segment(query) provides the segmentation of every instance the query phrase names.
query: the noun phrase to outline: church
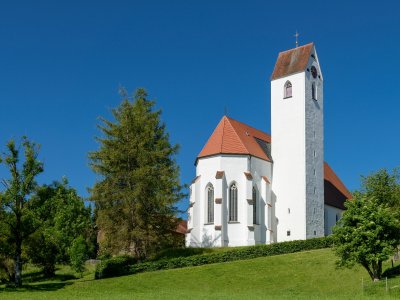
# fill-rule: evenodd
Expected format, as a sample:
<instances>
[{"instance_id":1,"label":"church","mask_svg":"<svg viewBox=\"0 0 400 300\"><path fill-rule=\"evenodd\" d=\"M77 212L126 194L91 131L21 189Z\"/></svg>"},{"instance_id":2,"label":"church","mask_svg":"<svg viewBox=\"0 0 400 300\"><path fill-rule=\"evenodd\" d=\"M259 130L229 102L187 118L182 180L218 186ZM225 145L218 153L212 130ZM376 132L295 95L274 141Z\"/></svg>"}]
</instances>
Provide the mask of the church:
<instances>
[{"instance_id":1,"label":"church","mask_svg":"<svg viewBox=\"0 0 400 300\"><path fill-rule=\"evenodd\" d=\"M347 188L324 159L324 103L323 76L314 43L302 46L279 53L271 78L271 135L226 116L222 118L196 159L196 176L191 183L186 238L186 247L214 247L241 246L307 239L329 235L345 208L343 203L352 196Z\"/></svg>"}]
</instances>

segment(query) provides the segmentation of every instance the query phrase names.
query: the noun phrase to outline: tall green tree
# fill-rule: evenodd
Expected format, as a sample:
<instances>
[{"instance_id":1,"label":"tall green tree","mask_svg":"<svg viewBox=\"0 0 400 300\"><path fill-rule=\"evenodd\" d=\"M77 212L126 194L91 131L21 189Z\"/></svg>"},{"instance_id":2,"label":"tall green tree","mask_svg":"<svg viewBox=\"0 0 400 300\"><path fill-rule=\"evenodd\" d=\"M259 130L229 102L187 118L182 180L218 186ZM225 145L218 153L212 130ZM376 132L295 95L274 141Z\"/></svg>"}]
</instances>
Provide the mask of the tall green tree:
<instances>
[{"instance_id":1,"label":"tall green tree","mask_svg":"<svg viewBox=\"0 0 400 300\"><path fill-rule=\"evenodd\" d=\"M13 257L15 265L15 282L16 286L22 286L22 247L24 242L31 234L35 232L40 225L35 214L35 208L29 200L36 187L36 178L43 170L43 165L38 159L38 154L39 148L35 143L31 142L25 137L22 140L21 146L17 146L14 141L8 142L6 151L0 158L1 163L5 165L10 174L10 178L6 179L2 179L3 189L0 195L0 223L1 236L7 240L7 244L12 248ZM24 155L24 159L21 161L20 152L23 147Z\"/></svg>"},{"instance_id":2,"label":"tall green tree","mask_svg":"<svg viewBox=\"0 0 400 300\"><path fill-rule=\"evenodd\" d=\"M99 127L102 134L97 140L100 146L98 150L89 154L91 169L100 176L98 180L91 190L91 198L95 203L97 219L97 224L103 237L100 245L102 252L117 253L122 251L133 254L140 259L147 256L150 252L158 248L171 239L171 233L175 230L177 223L175 216L177 212L175 205L183 196L179 178L179 169L174 159L178 149L178 145L171 145L165 124L160 121L161 110L154 110L155 102L148 99L145 89L138 89L132 100L124 90L122 94L123 100L119 107L112 110L113 122L102 118Z\"/></svg>"}]
</instances>

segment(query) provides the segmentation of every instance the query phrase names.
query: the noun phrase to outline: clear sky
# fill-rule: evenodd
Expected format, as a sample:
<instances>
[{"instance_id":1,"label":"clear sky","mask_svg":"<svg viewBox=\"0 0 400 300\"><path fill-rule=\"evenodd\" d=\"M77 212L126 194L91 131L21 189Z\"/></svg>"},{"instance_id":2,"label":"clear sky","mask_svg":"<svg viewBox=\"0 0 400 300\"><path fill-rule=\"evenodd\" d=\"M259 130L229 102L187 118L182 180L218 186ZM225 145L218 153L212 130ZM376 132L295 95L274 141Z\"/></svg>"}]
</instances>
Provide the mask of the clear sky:
<instances>
[{"instance_id":1,"label":"clear sky","mask_svg":"<svg viewBox=\"0 0 400 300\"><path fill-rule=\"evenodd\" d=\"M111 119L110 109L119 105L118 87L123 86L132 93L137 87L144 87L163 112L162 117L167 126L172 142L180 144L181 148L176 158L181 170L182 183L189 183L195 175L194 160L228 107L228 116L270 133L270 75L279 52L295 46L294 32L298 29L300 45L315 42L324 77L325 125L325 158L351 191L358 188L361 174L367 174L382 167L391 168L400 165L400 98L399 94L400 48L400 5L398 1L266 1L96 1L2 1L0 5L0 143L2 150L10 138L18 139L23 135L42 145L40 157L45 163L45 171L39 178L40 183L49 183L66 175L82 196L88 197L87 189L97 180L88 166L87 153L98 148L94 138L99 132L96 126L99 116ZM185 199L180 206L185 209L188 203ZM0 179L7 174L1 168Z\"/></svg>"}]
</instances>

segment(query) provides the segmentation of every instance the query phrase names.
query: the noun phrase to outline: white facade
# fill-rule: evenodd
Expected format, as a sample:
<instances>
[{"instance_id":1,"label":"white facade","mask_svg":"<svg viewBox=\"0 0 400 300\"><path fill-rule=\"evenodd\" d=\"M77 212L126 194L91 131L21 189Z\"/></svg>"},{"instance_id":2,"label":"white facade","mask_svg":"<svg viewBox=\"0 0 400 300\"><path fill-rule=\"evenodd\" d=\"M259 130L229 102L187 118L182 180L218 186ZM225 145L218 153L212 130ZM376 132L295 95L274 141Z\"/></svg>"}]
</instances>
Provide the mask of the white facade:
<instances>
[{"instance_id":1,"label":"white facade","mask_svg":"<svg viewBox=\"0 0 400 300\"><path fill-rule=\"evenodd\" d=\"M272 159L256 157L249 149L249 154L234 153L235 147L227 154L222 151L213 155L199 156L196 163L196 177L191 186L190 205L188 213L188 232L186 236L186 245L193 247L241 246L320 237L331 233L331 229L341 215L342 210L324 203L323 79L317 55L313 44L306 64L302 70L271 80L271 103ZM230 194L232 183L237 193L237 218L234 211ZM290 93L286 95L286 85L290 82ZM253 138L246 130L246 135L242 139ZM217 129L213 134L223 136ZM257 197L254 202L253 189ZM213 199L209 200L211 194Z\"/></svg>"},{"instance_id":2,"label":"white facade","mask_svg":"<svg viewBox=\"0 0 400 300\"><path fill-rule=\"evenodd\" d=\"M270 183L262 177L271 178L271 164L260 159L246 155L218 155L197 160L197 176L191 187L190 203L188 225L189 233L187 233L186 242L187 246L198 247L229 246L238 246L270 243L273 238L271 222L272 212ZM233 182L237 188L238 211L237 221L229 221L229 190ZM214 222L208 222L207 201L207 188L212 185L214 192ZM257 224L253 223L253 204L252 200L253 186L256 190ZM216 173L224 170L221 178L216 178Z\"/></svg>"},{"instance_id":3,"label":"white facade","mask_svg":"<svg viewBox=\"0 0 400 300\"><path fill-rule=\"evenodd\" d=\"M324 236L324 214L323 127L323 80L315 51L313 47L306 69L303 71L271 81L271 130L273 142L272 149L272 156L274 160L274 175L272 187L276 202L277 232L279 241L296 240ZM291 97L285 97L284 92L286 82L290 82L292 89ZM313 65L317 71L316 79L312 76L311 70ZM316 90L316 97L312 98L312 87L313 83Z\"/></svg>"}]
</instances>

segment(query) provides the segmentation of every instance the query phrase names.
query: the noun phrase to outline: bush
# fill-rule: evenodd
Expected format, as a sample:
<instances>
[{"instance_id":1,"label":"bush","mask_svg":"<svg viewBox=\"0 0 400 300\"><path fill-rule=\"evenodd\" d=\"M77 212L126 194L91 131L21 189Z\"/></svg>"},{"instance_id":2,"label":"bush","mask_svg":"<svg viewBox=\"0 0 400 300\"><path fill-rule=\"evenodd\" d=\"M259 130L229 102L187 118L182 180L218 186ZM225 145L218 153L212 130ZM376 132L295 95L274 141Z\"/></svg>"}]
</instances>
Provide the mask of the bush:
<instances>
[{"instance_id":1,"label":"bush","mask_svg":"<svg viewBox=\"0 0 400 300\"><path fill-rule=\"evenodd\" d=\"M308 250L327 248L332 246L332 238L328 237L321 238L316 238L308 240L302 240L285 242L266 245L259 245L233 248L224 252L217 252L205 254L179 257L135 264L136 260L134 263L125 262L118 265L114 263L112 266L116 268L113 272L109 272L107 268L102 267L102 263L97 267L95 275L96 279L129 274L134 274L144 272L168 269L197 266L208 264L225 262L248 259L266 256L270 256L291 253ZM122 257L117 257L103 263L108 266L109 261Z\"/></svg>"},{"instance_id":2,"label":"bush","mask_svg":"<svg viewBox=\"0 0 400 300\"><path fill-rule=\"evenodd\" d=\"M81 278L83 272L85 268L85 262L88 257L87 256L87 245L85 239L81 236L80 236L74 240L71 247L69 251L70 259L70 263L74 271L80 274Z\"/></svg>"},{"instance_id":3,"label":"bush","mask_svg":"<svg viewBox=\"0 0 400 300\"><path fill-rule=\"evenodd\" d=\"M129 256L116 256L118 257L113 257L109 259L101 261L96 267L95 277L96 279L120 276L129 274L130 270L130 266L131 266L137 262L136 258Z\"/></svg>"},{"instance_id":4,"label":"bush","mask_svg":"<svg viewBox=\"0 0 400 300\"><path fill-rule=\"evenodd\" d=\"M215 248L169 248L159 252L150 258L149 260L153 261L158 260L164 259L168 259L180 257L184 257L203 254L214 252Z\"/></svg>"}]
</instances>

